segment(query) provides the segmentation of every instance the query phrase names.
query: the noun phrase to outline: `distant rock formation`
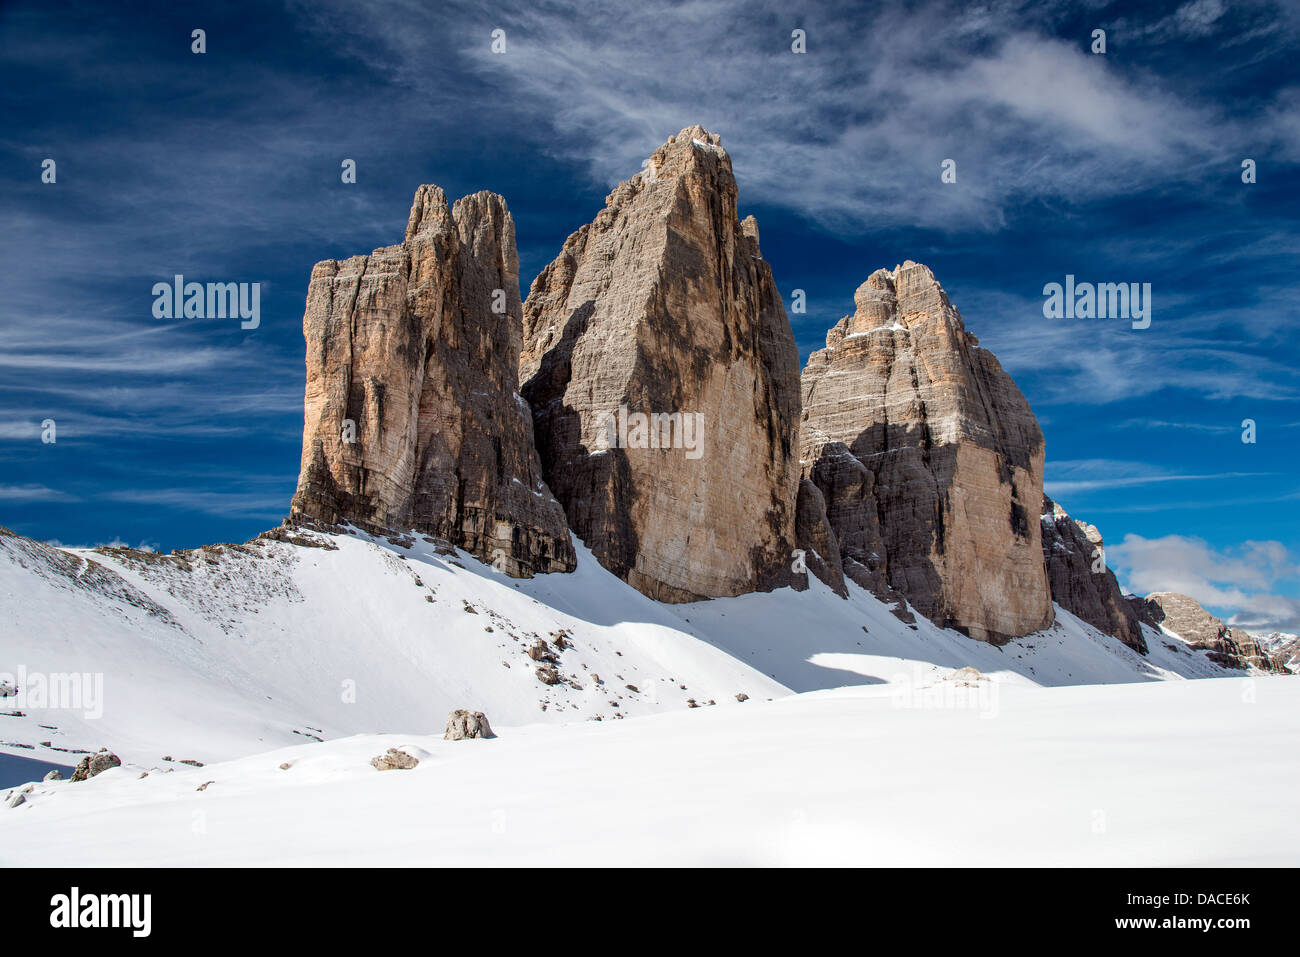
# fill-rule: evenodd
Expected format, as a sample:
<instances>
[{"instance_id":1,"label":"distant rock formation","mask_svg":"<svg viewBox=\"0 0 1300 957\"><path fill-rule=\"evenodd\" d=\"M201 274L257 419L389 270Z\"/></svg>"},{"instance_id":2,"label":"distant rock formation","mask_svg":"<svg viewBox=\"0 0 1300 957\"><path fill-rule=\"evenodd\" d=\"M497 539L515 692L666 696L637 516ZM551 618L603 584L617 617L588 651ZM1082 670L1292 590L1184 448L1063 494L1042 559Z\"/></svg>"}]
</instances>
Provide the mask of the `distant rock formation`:
<instances>
[{"instance_id":1,"label":"distant rock formation","mask_svg":"<svg viewBox=\"0 0 1300 957\"><path fill-rule=\"evenodd\" d=\"M1260 643L1274 660L1280 662L1293 672L1300 671L1300 635L1278 632L1273 632L1267 636L1259 638Z\"/></svg>"},{"instance_id":2,"label":"distant rock formation","mask_svg":"<svg viewBox=\"0 0 1300 957\"><path fill-rule=\"evenodd\" d=\"M561 507L546 486L534 446L530 410L517 390L521 313L514 225L503 198L483 191L464 198L450 208L441 189L427 184L417 190L403 243L342 261L327 260L313 268L304 317L307 358L304 437L301 470L291 515L331 524L347 521L368 529L418 531L441 538L516 576L574 569L576 560Z\"/></svg>"},{"instance_id":3,"label":"distant rock formation","mask_svg":"<svg viewBox=\"0 0 1300 957\"><path fill-rule=\"evenodd\" d=\"M1244 669L1249 666L1269 673L1288 674L1289 670L1282 661L1274 658L1249 634L1226 626L1222 620L1210 614L1194 598L1175 592L1154 592L1143 598L1129 596L1127 600L1139 618L1150 626L1170 630L1194 649L1205 651L1207 657L1222 667Z\"/></svg>"},{"instance_id":4,"label":"distant rock formation","mask_svg":"<svg viewBox=\"0 0 1300 957\"><path fill-rule=\"evenodd\" d=\"M1072 519L1063 508L1044 494L1041 519L1043 552L1053 601L1082 620L1115 637L1143 655L1148 651L1137 614L1125 599L1114 574L1104 563L1104 544L1101 534L1095 526Z\"/></svg>"},{"instance_id":5,"label":"distant rock formation","mask_svg":"<svg viewBox=\"0 0 1300 957\"><path fill-rule=\"evenodd\" d=\"M564 506L570 526L604 566L652 598L674 602L733 595L805 581L792 571L798 486L799 369L797 347L769 266L761 257L756 221L737 222L737 189L729 157L716 136L697 126L684 129L651 155L643 172L613 189L596 219L568 237L559 256L535 279L524 307L523 392L533 406L537 442L547 481Z\"/></svg>"},{"instance_id":6,"label":"distant rock formation","mask_svg":"<svg viewBox=\"0 0 1300 957\"><path fill-rule=\"evenodd\" d=\"M1026 400L992 354L979 347L928 267L909 261L893 270L877 270L855 292L856 311L829 330L825 349L812 354L803 373L802 471L824 495L829 523L839 543L844 574L885 599L897 593L935 623L996 644L1049 626L1053 616L1037 514L1042 502L1043 436Z\"/></svg>"}]
</instances>

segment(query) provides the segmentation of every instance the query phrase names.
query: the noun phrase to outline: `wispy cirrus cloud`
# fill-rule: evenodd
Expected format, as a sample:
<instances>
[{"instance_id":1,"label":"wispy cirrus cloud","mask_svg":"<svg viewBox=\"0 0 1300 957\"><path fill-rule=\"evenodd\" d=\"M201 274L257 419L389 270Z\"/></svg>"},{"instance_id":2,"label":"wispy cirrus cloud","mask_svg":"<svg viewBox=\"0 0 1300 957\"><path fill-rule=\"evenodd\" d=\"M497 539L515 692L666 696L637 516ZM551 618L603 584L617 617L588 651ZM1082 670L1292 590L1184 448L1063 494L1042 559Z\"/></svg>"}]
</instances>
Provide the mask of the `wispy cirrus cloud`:
<instances>
[{"instance_id":1,"label":"wispy cirrus cloud","mask_svg":"<svg viewBox=\"0 0 1300 957\"><path fill-rule=\"evenodd\" d=\"M0 485L0 502L47 502L70 501L75 500L75 496L60 490L37 484L23 484L21 485Z\"/></svg>"},{"instance_id":2,"label":"wispy cirrus cloud","mask_svg":"<svg viewBox=\"0 0 1300 957\"><path fill-rule=\"evenodd\" d=\"M1053 461L1049 467L1049 474L1054 477L1045 483L1045 492L1054 498L1077 492L1101 489L1118 489L1161 484L1261 477L1271 473L1253 472L1223 472L1192 474L1171 473L1148 463L1099 459Z\"/></svg>"},{"instance_id":3,"label":"wispy cirrus cloud","mask_svg":"<svg viewBox=\"0 0 1300 957\"><path fill-rule=\"evenodd\" d=\"M723 133L750 200L793 207L837 230L862 230L895 224L943 229L1000 228L1006 205L1038 201L1068 206L1177 179L1197 179L1259 135L1229 110L1175 93L1150 72L1087 52L1087 34L1070 44L1049 32L1069 10L1000 2L981 6L943 2L875 9L854 28L839 9L814 5L795 16L779 3L698 0L603 7L572 3L503 4L473 16L467 5L373 7L331 4L314 25L402 84L436 93L440 77L421 67L428 52L417 39L439 29L491 96L499 122L542 121L538 139L556 154L584 159L594 178L608 185L631 175L666 135L695 120ZM1190 5L1151 30L1207 31L1217 18L1209 6ZM939 163L956 158L959 174L955 189L939 184ZM791 53L791 28L807 31L807 54ZM489 33L504 28L509 44L504 55L492 52ZM1268 137L1286 140L1286 130L1269 128Z\"/></svg>"}]
</instances>

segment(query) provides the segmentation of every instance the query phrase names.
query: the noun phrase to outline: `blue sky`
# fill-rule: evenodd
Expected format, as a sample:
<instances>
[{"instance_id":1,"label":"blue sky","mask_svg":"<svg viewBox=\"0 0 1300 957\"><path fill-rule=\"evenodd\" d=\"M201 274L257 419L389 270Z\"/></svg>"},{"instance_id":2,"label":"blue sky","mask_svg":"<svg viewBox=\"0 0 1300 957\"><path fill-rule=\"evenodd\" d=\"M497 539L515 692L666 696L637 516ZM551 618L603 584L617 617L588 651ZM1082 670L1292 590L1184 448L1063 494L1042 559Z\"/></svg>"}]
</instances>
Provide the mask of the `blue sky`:
<instances>
[{"instance_id":1,"label":"blue sky","mask_svg":"<svg viewBox=\"0 0 1300 957\"><path fill-rule=\"evenodd\" d=\"M806 290L808 313L791 317L804 359L852 304L852 292L874 269L913 259L930 265L981 342L995 352L1028 397L1047 434L1047 490L1074 515L1100 526L1122 581L1133 590L1183 589L1247 625L1300 630L1300 486L1294 474L1300 430L1297 261L1300 243L1300 81L1294 80L1300 5L1210 0L1160 4L913 3L862 8L707 0L614 4L325 3L0 5L0 525L69 545L120 541L168 549L250 537L285 515L299 465L303 380L302 310L311 264L400 241L415 186L433 181L454 198L484 187L505 195L517 223L524 286L666 136L697 121L721 136L783 294ZM261 282L261 327L247 332L232 320L155 320L151 286L178 273L199 281ZM1121 320L1043 318L1043 286L1069 274L1094 282L1151 282L1152 326L1137 331ZM792 29L807 31L807 53L790 52ZM357 183L339 181L344 158L357 161ZM1106 30L1106 54L1090 53L1093 29ZM56 421L57 443L40 442L42 420ZM207 53L191 53L193 29L206 30ZM41 183L43 159L57 161L57 182ZM943 160L956 160L957 183L940 182ZM1244 158L1257 161L1257 183L1241 182ZM1245 418L1257 422L1257 442L1240 441ZM492 53L492 30L505 30L506 52Z\"/></svg>"}]
</instances>

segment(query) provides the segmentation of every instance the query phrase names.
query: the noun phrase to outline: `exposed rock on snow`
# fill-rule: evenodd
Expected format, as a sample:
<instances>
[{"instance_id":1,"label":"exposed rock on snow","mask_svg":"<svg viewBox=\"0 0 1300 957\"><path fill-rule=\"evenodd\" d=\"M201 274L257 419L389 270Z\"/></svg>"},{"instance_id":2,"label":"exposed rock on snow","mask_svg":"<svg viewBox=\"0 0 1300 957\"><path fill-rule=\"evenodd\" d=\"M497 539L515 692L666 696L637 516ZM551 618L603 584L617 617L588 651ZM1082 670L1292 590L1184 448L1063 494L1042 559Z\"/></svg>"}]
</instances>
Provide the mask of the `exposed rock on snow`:
<instances>
[{"instance_id":1,"label":"exposed rock on snow","mask_svg":"<svg viewBox=\"0 0 1300 957\"><path fill-rule=\"evenodd\" d=\"M928 267L909 261L893 271L877 270L855 291L855 313L842 319L827 335L826 348L812 354L803 373L802 470L825 494L829 521L840 543L845 574L886 598L882 585L898 591L919 612L936 623L996 644L1049 626L1053 615L1036 517L1042 501L1043 436L1027 401L990 352L982 350Z\"/></svg>"},{"instance_id":2,"label":"exposed rock on snow","mask_svg":"<svg viewBox=\"0 0 1300 957\"><path fill-rule=\"evenodd\" d=\"M483 712L472 712L462 709L457 709L450 714L447 721L444 734L444 740L459 740L477 738L491 738L495 737Z\"/></svg>"},{"instance_id":3,"label":"exposed rock on snow","mask_svg":"<svg viewBox=\"0 0 1300 957\"><path fill-rule=\"evenodd\" d=\"M122 762L114 753L103 750L92 755L82 758L76 767L71 778L72 781L83 781L95 776L111 768L120 766Z\"/></svg>"},{"instance_id":4,"label":"exposed rock on snow","mask_svg":"<svg viewBox=\"0 0 1300 957\"><path fill-rule=\"evenodd\" d=\"M397 748L389 748L385 754L374 757L369 763L379 771L398 769L411 769L416 767L419 763L418 759Z\"/></svg>"},{"instance_id":5,"label":"exposed rock on snow","mask_svg":"<svg viewBox=\"0 0 1300 957\"><path fill-rule=\"evenodd\" d=\"M521 308L514 224L502 197L484 191L461 199L450 210L442 190L429 184L416 191L404 242L343 261L325 260L313 269L303 323L308 348L302 469L292 505L293 514L333 525L347 520L370 529L414 529L457 545L514 576L573 570L575 558L562 510L545 485L533 441L531 416L517 399Z\"/></svg>"},{"instance_id":6,"label":"exposed rock on snow","mask_svg":"<svg viewBox=\"0 0 1300 957\"><path fill-rule=\"evenodd\" d=\"M647 595L670 603L740 594L795 583L790 561L795 541L799 376L797 347L769 266L761 258L753 217L738 223L737 188L729 157L715 136L697 126L680 131L650 157L654 178L639 175L617 186L594 221L568 237L558 257L536 278L524 307L523 392L534 409L537 441L548 483L565 507L570 526L603 565ZM681 447L624 447L619 434L609 448L610 419L623 409L633 413L700 416L699 455Z\"/></svg>"}]
</instances>

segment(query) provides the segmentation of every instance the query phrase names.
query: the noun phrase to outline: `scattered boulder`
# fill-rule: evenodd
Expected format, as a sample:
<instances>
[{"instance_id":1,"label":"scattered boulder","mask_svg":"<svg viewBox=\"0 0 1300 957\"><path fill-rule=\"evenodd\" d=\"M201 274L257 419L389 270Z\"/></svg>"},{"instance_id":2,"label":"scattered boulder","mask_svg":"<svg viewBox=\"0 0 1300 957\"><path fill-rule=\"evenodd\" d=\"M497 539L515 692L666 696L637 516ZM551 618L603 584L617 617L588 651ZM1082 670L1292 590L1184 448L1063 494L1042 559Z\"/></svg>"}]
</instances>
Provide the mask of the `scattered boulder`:
<instances>
[{"instance_id":1,"label":"scattered boulder","mask_svg":"<svg viewBox=\"0 0 1300 957\"><path fill-rule=\"evenodd\" d=\"M102 750L95 754L82 758L76 767L72 776L71 781L83 781L95 776L111 768L120 766L122 762L117 756L106 750Z\"/></svg>"},{"instance_id":2,"label":"scattered boulder","mask_svg":"<svg viewBox=\"0 0 1300 957\"><path fill-rule=\"evenodd\" d=\"M562 680L557 670L553 665L547 664L537 666L536 673L537 678L543 683L549 685L553 685L557 684Z\"/></svg>"},{"instance_id":3,"label":"scattered boulder","mask_svg":"<svg viewBox=\"0 0 1300 957\"><path fill-rule=\"evenodd\" d=\"M447 720L444 736L444 740L460 740L474 738L491 738L495 737L483 712L473 712L463 709L458 709L451 712Z\"/></svg>"},{"instance_id":4,"label":"scattered boulder","mask_svg":"<svg viewBox=\"0 0 1300 957\"><path fill-rule=\"evenodd\" d=\"M377 756L371 759L371 765L380 771L399 769L411 769L416 767L419 763L418 759L399 749L391 748L383 755Z\"/></svg>"},{"instance_id":5,"label":"scattered boulder","mask_svg":"<svg viewBox=\"0 0 1300 957\"><path fill-rule=\"evenodd\" d=\"M56 781L64 779L62 774L59 770L55 769L46 774L43 779L45 781Z\"/></svg>"},{"instance_id":6,"label":"scattered boulder","mask_svg":"<svg viewBox=\"0 0 1300 957\"><path fill-rule=\"evenodd\" d=\"M967 666L956 670L941 680L951 682L960 687L977 687L979 682L989 680L973 667Z\"/></svg>"}]
</instances>

